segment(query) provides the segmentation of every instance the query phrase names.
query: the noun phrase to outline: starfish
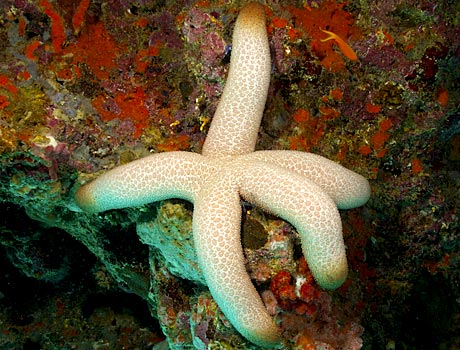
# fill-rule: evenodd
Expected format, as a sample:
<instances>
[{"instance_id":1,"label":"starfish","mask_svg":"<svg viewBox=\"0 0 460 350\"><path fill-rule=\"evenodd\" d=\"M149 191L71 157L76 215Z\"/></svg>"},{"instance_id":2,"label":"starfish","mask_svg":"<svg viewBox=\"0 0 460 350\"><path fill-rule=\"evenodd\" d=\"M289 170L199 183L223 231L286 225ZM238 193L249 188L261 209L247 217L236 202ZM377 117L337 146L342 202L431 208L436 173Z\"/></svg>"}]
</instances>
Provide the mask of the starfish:
<instances>
[{"instance_id":1,"label":"starfish","mask_svg":"<svg viewBox=\"0 0 460 350\"><path fill-rule=\"evenodd\" d=\"M95 212L142 205L147 203L173 198L185 199L194 203L193 222L193 234L198 263L213 297L233 326L250 341L260 346L273 348L281 346L282 340L279 329L267 311L245 268L243 251L240 238L241 214L241 198L290 222L299 233L304 255L318 284L325 289L335 289L343 283L347 275L347 265L340 216L337 208L346 209L363 205L370 197L370 187L366 179L334 162L314 154L297 151L254 151L269 87L271 63L263 5L252 3L242 9L235 24L231 60L227 81L209 130L201 154L182 151L155 154L115 168L78 189L75 195L76 202L85 212Z\"/></svg>"}]
</instances>

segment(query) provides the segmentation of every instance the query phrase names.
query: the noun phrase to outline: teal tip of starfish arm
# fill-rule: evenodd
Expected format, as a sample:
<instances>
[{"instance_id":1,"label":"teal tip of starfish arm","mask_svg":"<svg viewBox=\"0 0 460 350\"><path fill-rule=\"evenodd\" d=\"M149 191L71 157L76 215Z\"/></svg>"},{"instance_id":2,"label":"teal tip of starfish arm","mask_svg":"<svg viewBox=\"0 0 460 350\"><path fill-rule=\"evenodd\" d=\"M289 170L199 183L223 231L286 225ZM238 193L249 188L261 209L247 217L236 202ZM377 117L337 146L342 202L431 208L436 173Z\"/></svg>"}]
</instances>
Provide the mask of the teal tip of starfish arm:
<instances>
[{"instance_id":1,"label":"teal tip of starfish arm","mask_svg":"<svg viewBox=\"0 0 460 350\"><path fill-rule=\"evenodd\" d=\"M315 274L315 279L320 287L326 290L334 290L340 287L346 281L348 274L348 266L346 260L336 265L338 265L334 271L328 270L327 272Z\"/></svg>"},{"instance_id":2,"label":"teal tip of starfish arm","mask_svg":"<svg viewBox=\"0 0 460 350\"><path fill-rule=\"evenodd\" d=\"M250 329L243 329L237 325L238 330L245 338L249 340L253 343L265 349L284 349L284 344L283 339L277 326L273 322L272 327L267 326L265 329L261 329L258 327L253 327Z\"/></svg>"},{"instance_id":3,"label":"teal tip of starfish arm","mask_svg":"<svg viewBox=\"0 0 460 350\"><path fill-rule=\"evenodd\" d=\"M75 194L74 198L79 208L80 208L85 212L89 213L93 213L98 212L94 196L93 195L89 186L81 186L83 187L79 187Z\"/></svg>"},{"instance_id":4,"label":"teal tip of starfish arm","mask_svg":"<svg viewBox=\"0 0 460 350\"><path fill-rule=\"evenodd\" d=\"M371 196L371 188L369 183L367 179L360 175L355 173L354 175L355 179L354 178L353 188L349 189L348 193L346 197L342 198L340 202L336 202L338 209L351 209L355 208L360 207L367 203Z\"/></svg>"},{"instance_id":5,"label":"teal tip of starfish arm","mask_svg":"<svg viewBox=\"0 0 460 350\"><path fill-rule=\"evenodd\" d=\"M149 200L150 196L145 195L138 198L130 196L129 188L124 187L120 183L120 191L125 193L126 195L122 196L117 194L112 188L106 188L107 184L97 179L92 182L81 187L79 187L75 193L74 199L79 208L84 212L92 214L114 209L120 209L138 206L154 201L155 200Z\"/></svg>"},{"instance_id":6,"label":"teal tip of starfish arm","mask_svg":"<svg viewBox=\"0 0 460 350\"><path fill-rule=\"evenodd\" d=\"M132 206L129 201L123 201L113 195L111 190L104 187L104 182L99 179L78 188L74 196L74 200L81 210L87 213L93 214L112 209L119 209Z\"/></svg>"}]
</instances>

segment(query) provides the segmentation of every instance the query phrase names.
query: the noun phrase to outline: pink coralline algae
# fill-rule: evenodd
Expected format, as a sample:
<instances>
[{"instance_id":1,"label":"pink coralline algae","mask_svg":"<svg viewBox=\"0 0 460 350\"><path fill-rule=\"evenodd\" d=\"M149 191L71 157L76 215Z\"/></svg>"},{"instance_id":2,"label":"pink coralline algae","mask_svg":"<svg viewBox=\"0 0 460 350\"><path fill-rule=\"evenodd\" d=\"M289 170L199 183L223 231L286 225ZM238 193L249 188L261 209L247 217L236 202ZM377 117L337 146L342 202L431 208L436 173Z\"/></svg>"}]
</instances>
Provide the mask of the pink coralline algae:
<instances>
[{"instance_id":1,"label":"pink coralline algae","mask_svg":"<svg viewBox=\"0 0 460 350\"><path fill-rule=\"evenodd\" d=\"M341 311L333 304L331 296L317 287L303 257L298 263L297 271L292 275L286 271L281 271L271 280L270 289L279 306L283 311L277 316L284 331L292 334L293 348L301 350L322 348L333 349L361 349L362 343L361 336L364 330L362 326L351 320L344 321Z\"/></svg>"},{"instance_id":2,"label":"pink coralline algae","mask_svg":"<svg viewBox=\"0 0 460 350\"><path fill-rule=\"evenodd\" d=\"M169 271L175 275L184 278L203 284L205 284L202 274L197 262L196 254L193 247L192 226L192 218L191 213L183 204L177 203L165 202L158 210L155 220L143 223L137 226L137 232L141 241L152 249L160 251L165 260L165 264Z\"/></svg>"},{"instance_id":3,"label":"pink coralline algae","mask_svg":"<svg viewBox=\"0 0 460 350\"><path fill-rule=\"evenodd\" d=\"M223 25L220 20L213 15L198 8L192 8L190 12L185 19L182 28L187 47L194 53L188 57L190 67L200 79L203 79L205 84L210 84L217 79L223 79L225 74L224 67L221 63L226 54L226 43L222 35L222 29ZM208 88L205 90L212 94L212 89Z\"/></svg>"}]
</instances>

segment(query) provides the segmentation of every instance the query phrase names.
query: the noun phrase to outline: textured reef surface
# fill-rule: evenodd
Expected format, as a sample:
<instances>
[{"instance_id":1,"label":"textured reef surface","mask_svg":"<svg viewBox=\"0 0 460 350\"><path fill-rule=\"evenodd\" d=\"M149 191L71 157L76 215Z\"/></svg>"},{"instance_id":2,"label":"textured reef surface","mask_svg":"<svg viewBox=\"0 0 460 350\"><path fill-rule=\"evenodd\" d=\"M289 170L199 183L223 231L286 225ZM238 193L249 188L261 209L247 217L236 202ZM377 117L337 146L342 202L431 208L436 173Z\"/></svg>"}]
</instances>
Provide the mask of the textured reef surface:
<instances>
[{"instance_id":1,"label":"textured reef surface","mask_svg":"<svg viewBox=\"0 0 460 350\"><path fill-rule=\"evenodd\" d=\"M205 286L192 243L192 204L177 199L138 207L89 215L78 211L73 199L78 186L117 166L153 153L183 150L200 152L225 82L229 64L233 25L243 2L214 1L94 0L5 0L0 5L0 349L259 349L240 336L221 312ZM264 1L272 60L272 78L256 149L309 151L333 160L368 178L373 192L366 206L341 212L350 273L345 285L334 291L325 291L317 286L301 253L298 234L291 225L243 202L242 240L248 273L286 340L286 349L460 349L460 3L453 1L397 0L384 1L356 0Z\"/></svg>"}]
</instances>

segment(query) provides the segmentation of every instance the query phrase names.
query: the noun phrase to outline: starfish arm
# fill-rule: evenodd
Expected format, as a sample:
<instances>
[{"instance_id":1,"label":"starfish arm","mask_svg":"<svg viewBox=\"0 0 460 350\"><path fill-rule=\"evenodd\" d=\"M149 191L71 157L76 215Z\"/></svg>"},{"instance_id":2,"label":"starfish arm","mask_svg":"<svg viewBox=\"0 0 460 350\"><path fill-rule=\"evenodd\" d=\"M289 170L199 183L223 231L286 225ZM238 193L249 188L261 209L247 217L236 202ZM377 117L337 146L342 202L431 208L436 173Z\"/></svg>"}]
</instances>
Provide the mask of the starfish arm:
<instances>
[{"instance_id":1,"label":"starfish arm","mask_svg":"<svg viewBox=\"0 0 460 350\"><path fill-rule=\"evenodd\" d=\"M338 287L345 281L348 271L342 231L341 218L334 202L325 191L311 180L290 170L283 169L275 165L262 162L251 161L248 165L243 165L240 174L240 188L242 197L293 224L300 236L303 252L312 273L319 285L326 289L334 289Z\"/></svg>"},{"instance_id":2,"label":"starfish arm","mask_svg":"<svg viewBox=\"0 0 460 350\"><path fill-rule=\"evenodd\" d=\"M322 188L334 201L339 209L350 209L364 205L369 199L371 192L369 182L362 176L346 168L335 162L321 156L315 154L297 151L258 151L246 156L249 159L254 159L267 162L295 172L308 178Z\"/></svg>"},{"instance_id":3,"label":"starfish arm","mask_svg":"<svg viewBox=\"0 0 460 350\"><path fill-rule=\"evenodd\" d=\"M270 79L270 53L265 22L265 11L263 5L252 3L242 9L237 19L234 30L230 67L225 87L212 122L202 151L203 155L212 157L219 156L244 154L254 150L259 128L265 105Z\"/></svg>"},{"instance_id":4,"label":"starfish arm","mask_svg":"<svg viewBox=\"0 0 460 350\"><path fill-rule=\"evenodd\" d=\"M109 171L88 184L79 188L75 195L76 203L86 212L99 212L112 209L116 209L141 205L170 198L179 198L193 201L202 183L213 168L205 158L198 154L187 152L170 152L151 155L115 168Z\"/></svg>"},{"instance_id":5,"label":"starfish arm","mask_svg":"<svg viewBox=\"0 0 460 350\"><path fill-rule=\"evenodd\" d=\"M240 230L241 214L240 199L232 171L228 170L225 174L218 173L211 182L207 183L200 192L194 204L193 228L195 245L198 261L211 293L219 306L234 327L245 337L252 342L260 346L272 348L280 346L281 340L278 328L267 311L259 295L253 285L245 268L244 259L240 238Z\"/></svg>"}]
</instances>

